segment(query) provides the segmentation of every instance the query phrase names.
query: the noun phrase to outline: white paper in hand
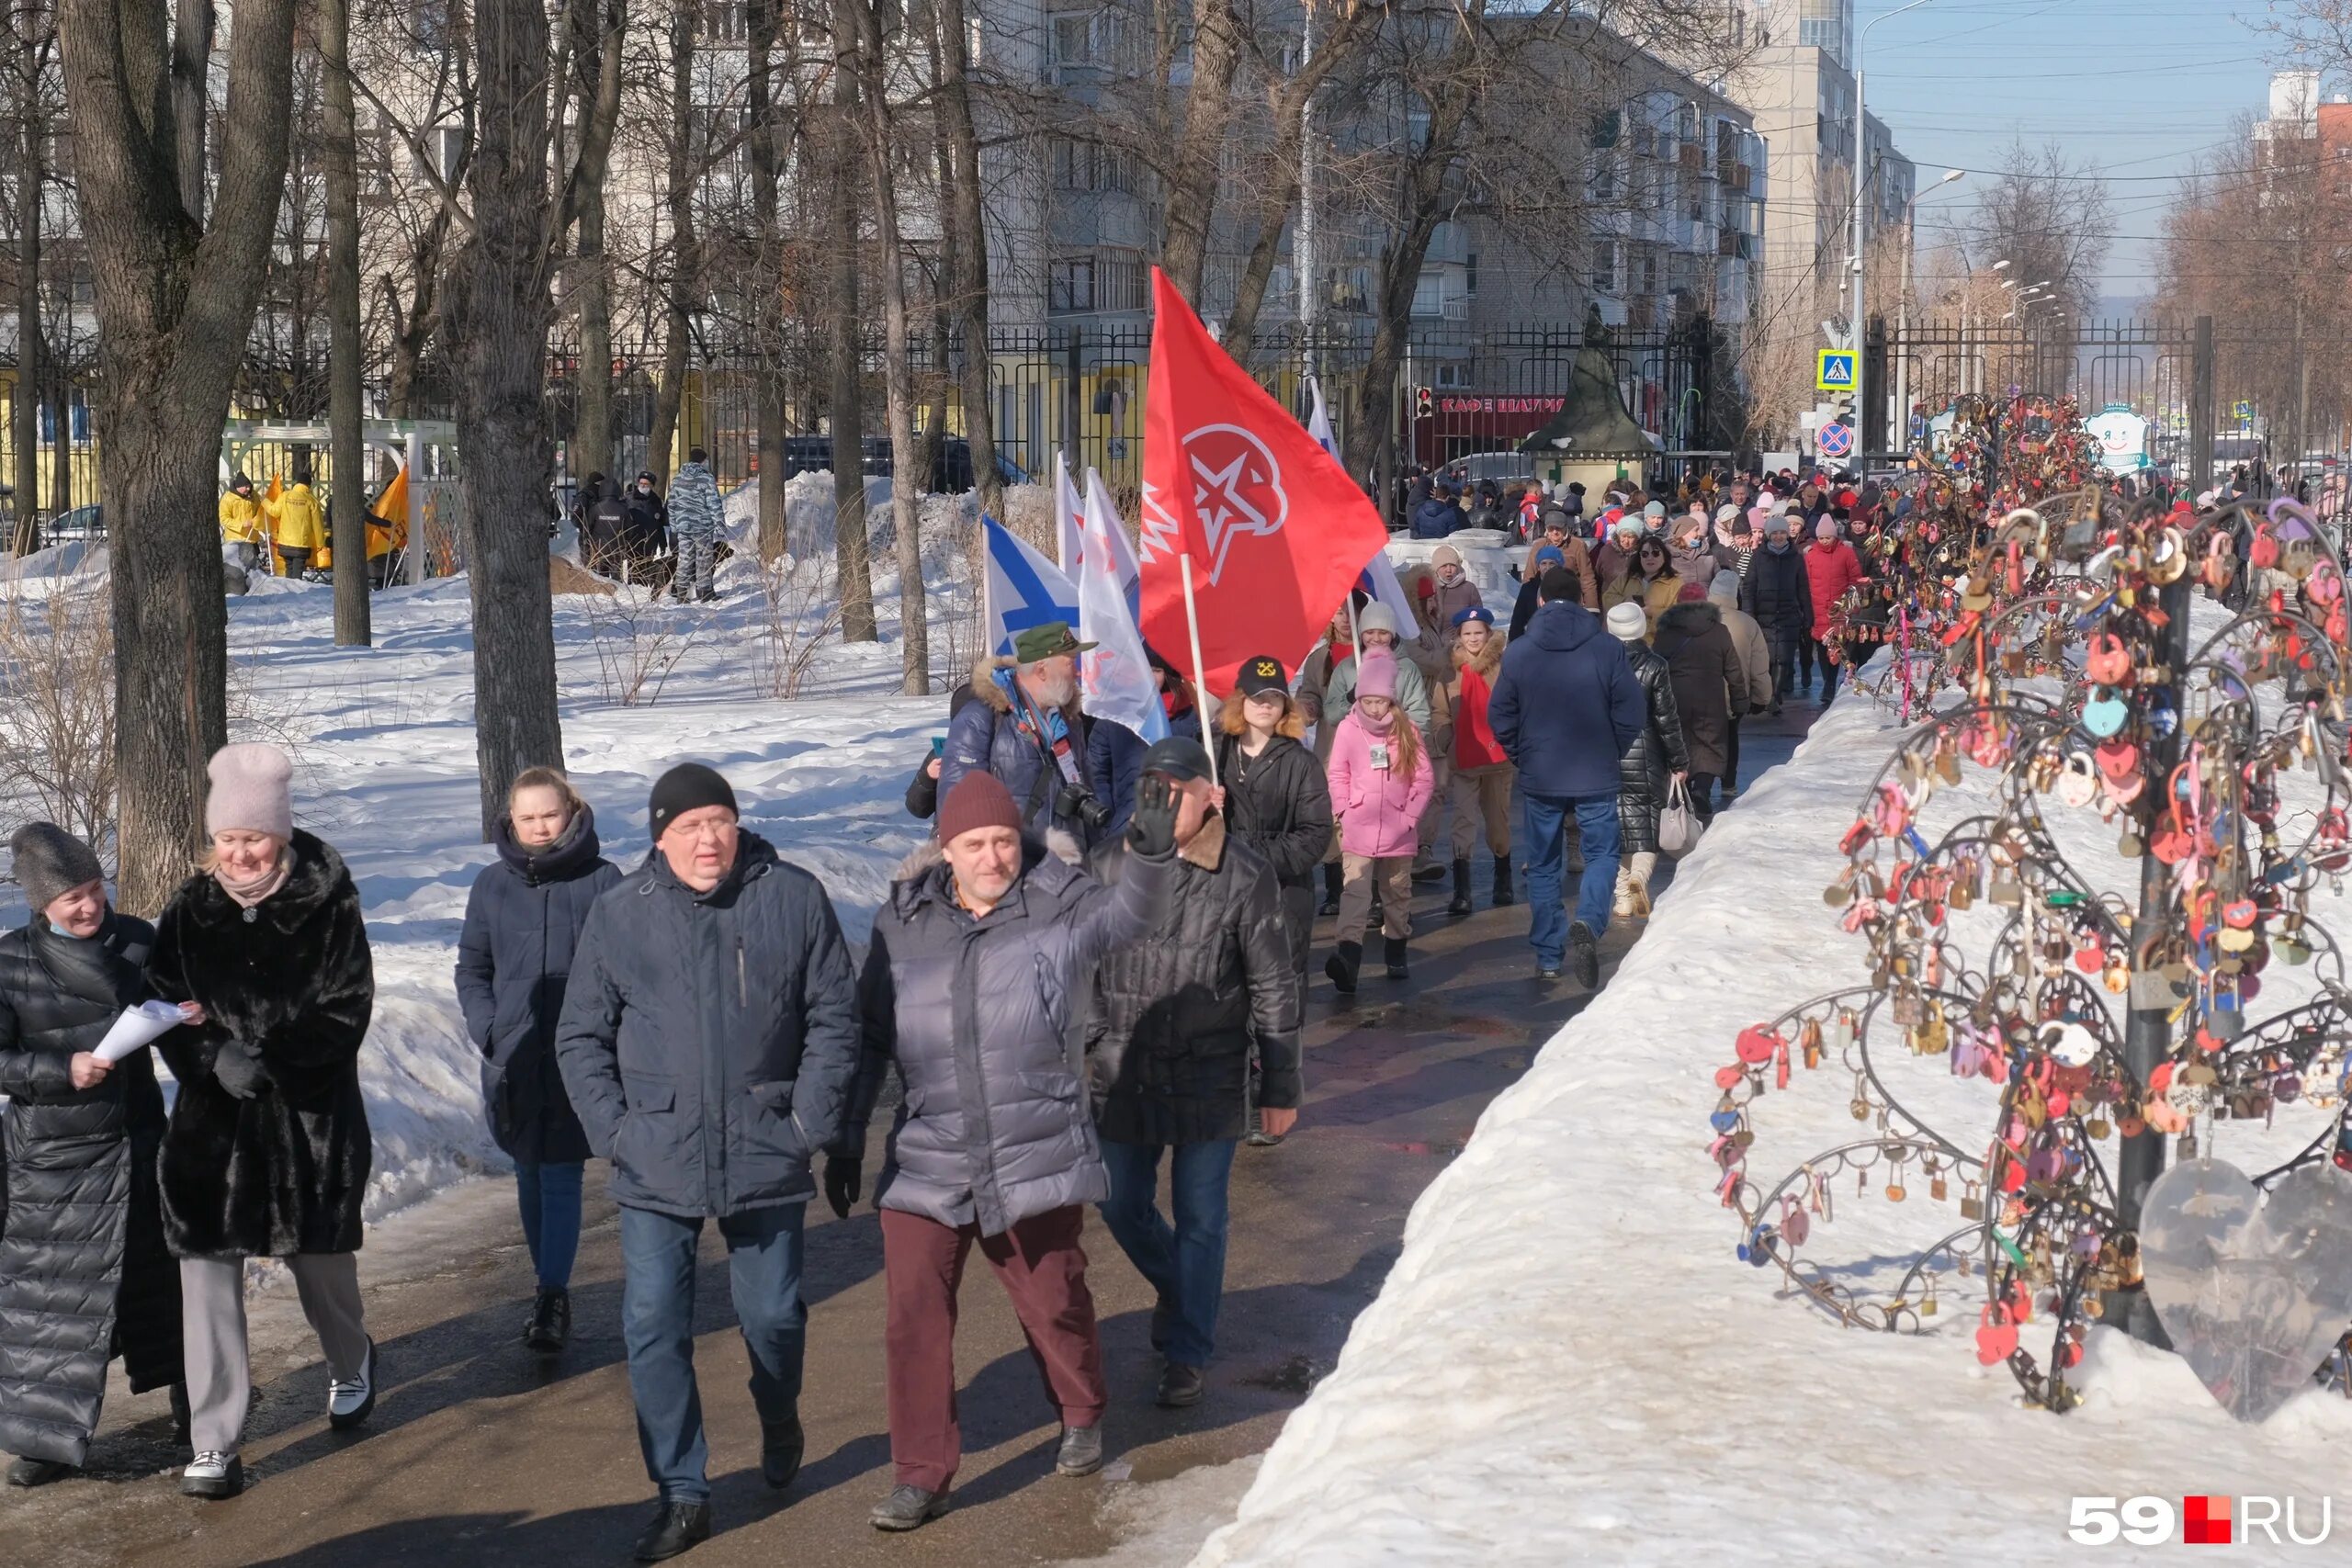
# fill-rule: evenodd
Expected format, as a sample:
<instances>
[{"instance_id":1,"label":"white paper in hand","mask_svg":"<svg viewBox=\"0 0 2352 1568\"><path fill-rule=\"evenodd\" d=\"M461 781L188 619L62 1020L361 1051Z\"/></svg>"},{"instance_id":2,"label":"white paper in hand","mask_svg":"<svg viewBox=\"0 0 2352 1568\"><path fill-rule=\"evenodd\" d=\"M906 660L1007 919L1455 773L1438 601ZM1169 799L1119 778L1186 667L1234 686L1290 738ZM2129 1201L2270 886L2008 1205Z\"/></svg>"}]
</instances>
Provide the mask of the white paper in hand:
<instances>
[{"instance_id":1,"label":"white paper in hand","mask_svg":"<svg viewBox=\"0 0 2352 1568\"><path fill-rule=\"evenodd\" d=\"M120 1014L93 1054L108 1064L117 1063L146 1046L184 1021L177 1005L153 999Z\"/></svg>"}]
</instances>

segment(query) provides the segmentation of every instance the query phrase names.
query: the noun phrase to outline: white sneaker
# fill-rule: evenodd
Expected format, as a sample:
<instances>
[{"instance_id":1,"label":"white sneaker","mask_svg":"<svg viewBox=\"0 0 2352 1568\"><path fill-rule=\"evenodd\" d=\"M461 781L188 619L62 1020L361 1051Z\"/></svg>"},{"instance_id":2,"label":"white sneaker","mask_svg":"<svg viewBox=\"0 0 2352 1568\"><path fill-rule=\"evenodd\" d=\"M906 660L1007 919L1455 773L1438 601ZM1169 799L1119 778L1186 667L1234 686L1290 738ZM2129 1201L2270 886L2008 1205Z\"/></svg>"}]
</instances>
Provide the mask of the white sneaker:
<instances>
[{"instance_id":1,"label":"white sneaker","mask_svg":"<svg viewBox=\"0 0 2352 1568\"><path fill-rule=\"evenodd\" d=\"M376 1350L371 1337L359 1377L350 1381L330 1378L328 1412L332 1427L339 1429L356 1427L367 1419L376 1403L374 1374L376 1368Z\"/></svg>"},{"instance_id":2,"label":"white sneaker","mask_svg":"<svg viewBox=\"0 0 2352 1568\"><path fill-rule=\"evenodd\" d=\"M213 1500L221 1500L236 1496L243 1491L243 1480L241 1461L237 1454L207 1450L197 1453L183 1471L180 1490L184 1495Z\"/></svg>"}]
</instances>

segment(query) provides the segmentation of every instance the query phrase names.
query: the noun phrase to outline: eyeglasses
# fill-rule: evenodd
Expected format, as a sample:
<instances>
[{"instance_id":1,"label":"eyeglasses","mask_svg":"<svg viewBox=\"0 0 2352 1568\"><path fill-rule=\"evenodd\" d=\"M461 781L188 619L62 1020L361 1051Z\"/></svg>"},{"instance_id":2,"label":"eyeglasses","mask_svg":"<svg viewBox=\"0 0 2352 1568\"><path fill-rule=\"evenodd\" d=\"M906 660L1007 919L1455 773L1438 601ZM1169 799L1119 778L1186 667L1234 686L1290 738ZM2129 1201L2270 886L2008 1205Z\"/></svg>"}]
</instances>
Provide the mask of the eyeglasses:
<instances>
[{"instance_id":1,"label":"eyeglasses","mask_svg":"<svg viewBox=\"0 0 2352 1568\"><path fill-rule=\"evenodd\" d=\"M674 833L712 841L720 840L737 831L739 824L732 820L719 819L690 824L684 823L673 823L665 830L665 834Z\"/></svg>"}]
</instances>

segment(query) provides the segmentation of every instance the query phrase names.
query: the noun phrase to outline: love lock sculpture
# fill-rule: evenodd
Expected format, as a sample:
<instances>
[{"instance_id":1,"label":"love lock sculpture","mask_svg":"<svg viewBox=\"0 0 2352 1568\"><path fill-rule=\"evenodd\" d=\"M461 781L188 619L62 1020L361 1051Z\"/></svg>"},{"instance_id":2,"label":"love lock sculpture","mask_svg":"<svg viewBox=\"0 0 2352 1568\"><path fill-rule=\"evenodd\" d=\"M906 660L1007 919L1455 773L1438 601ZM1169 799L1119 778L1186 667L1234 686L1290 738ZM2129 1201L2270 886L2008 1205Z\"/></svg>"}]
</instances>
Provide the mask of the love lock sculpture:
<instances>
[{"instance_id":1,"label":"love lock sculpture","mask_svg":"<svg viewBox=\"0 0 2352 1568\"><path fill-rule=\"evenodd\" d=\"M2352 773L2347 773L2347 582L2335 542L2295 502L2203 513L2124 503L2094 488L1960 524L1973 542L1962 570L1918 587L1919 634L1938 649L1919 709L1840 842L1848 863L1825 896L1871 953L1871 983L1815 998L1740 1032L1712 1118L1717 1196L1740 1216L1738 1256L1855 1326L1913 1332L1966 1289L1981 1360L2007 1363L2033 1404L2067 1410L2088 1323L2144 1295L2216 1398L2241 1419L2259 1419L2311 1379L2352 1323L2352 1179L2336 1169L2352 1012L2340 945L2309 905L2352 867ZM1758 1102L1815 1071L1849 1084L1856 1136L1803 1159L1769 1186L1752 1178ZM1855 1195L1957 1212L1910 1246L1890 1290L1851 1266L1818 1262L1846 1181ZM2296 1159L2250 1179L2209 1155L2217 1125L2309 1115L2314 1134ZM2219 626L2192 640L2188 621L2195 589L2222 603ZM1958 1134L1942 1125L1981 1090L1989 1129ZM2266 981L2300 996L2256 1020ZM2118 856L2094 874L2084 844L2104 840ZM1960 1086L1908 1077L1939 1066ZM2158 1181L2166 1138L2180 1163Z\"/></svg>"}]
</instances>

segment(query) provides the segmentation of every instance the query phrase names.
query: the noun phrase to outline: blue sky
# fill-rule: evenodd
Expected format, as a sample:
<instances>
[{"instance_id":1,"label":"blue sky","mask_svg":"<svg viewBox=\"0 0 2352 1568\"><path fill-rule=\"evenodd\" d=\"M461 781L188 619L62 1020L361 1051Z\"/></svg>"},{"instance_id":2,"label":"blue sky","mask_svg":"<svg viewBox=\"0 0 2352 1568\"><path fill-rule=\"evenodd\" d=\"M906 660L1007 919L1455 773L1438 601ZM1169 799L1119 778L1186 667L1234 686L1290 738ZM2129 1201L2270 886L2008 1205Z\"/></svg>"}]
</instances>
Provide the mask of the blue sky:
<instances>
[{"instance_id":1,"label":"blue sky","mask_svg":"<svg viewBox=\"0 0 2352 1568\"><path fill-rule=\"evenodd\" d=\"M2176 196L2175 176L2199 157L2230 153L2233 121L2242 112L2265 113L2270 71L2285 62L2275 41L2256 29L2268 8L2261 0L1934 0L1871 31L1864 62L1869 108L1894 129L1897 148L1917 163L1923 188L1950 168L1994 169L2013 140L2059 142L2075 161L2089 160L2108 174L2118 237L2108 262L2106 294L2112 299L2132 299L2151 292L2164 211ZM1923 254L1964 223L1985 178L1974 174L1921 200L1918 243ZM1857 26L1894 10L1901 0L1860 0Z\"/></svg>"}]
</instances>

